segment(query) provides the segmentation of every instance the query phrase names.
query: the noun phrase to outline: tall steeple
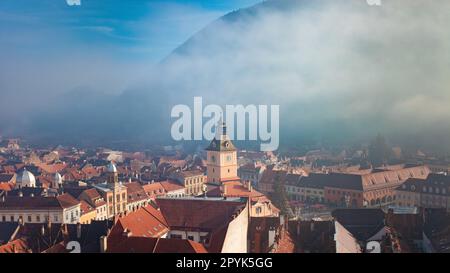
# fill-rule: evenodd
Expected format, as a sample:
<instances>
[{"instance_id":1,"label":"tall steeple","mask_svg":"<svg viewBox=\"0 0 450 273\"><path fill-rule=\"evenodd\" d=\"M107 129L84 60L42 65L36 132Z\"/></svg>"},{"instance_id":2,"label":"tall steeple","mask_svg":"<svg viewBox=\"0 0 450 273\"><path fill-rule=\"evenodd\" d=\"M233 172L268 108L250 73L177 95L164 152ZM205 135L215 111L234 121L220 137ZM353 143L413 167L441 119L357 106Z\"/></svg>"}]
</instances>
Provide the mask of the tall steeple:
<instances>
[{"instance_id":1,"label":"tall steeple","mask_svg":"<svg viewBox=\"0 0 450 273\"><path fill-rule=\"evenodd\" d=\"M119 183L118 178L118 173L116 165L111 161L107 166L107 180L108 184L110 184L114 185Z\"/></svg>"},{"instance_id":2,"label":"tall steeple","mask_svg":"<svg viewBox=\"0 0 450 273\"><path fill-rule=\"evenodd\" d=\"M235 147L227 134L227 128L225 122L220 121L220 122L216 128L216 135L206 150L207 152L207 183L220 184L223 182L235 180L239 179L237 175L237 151Z\"/></svg>"}]
</instances>

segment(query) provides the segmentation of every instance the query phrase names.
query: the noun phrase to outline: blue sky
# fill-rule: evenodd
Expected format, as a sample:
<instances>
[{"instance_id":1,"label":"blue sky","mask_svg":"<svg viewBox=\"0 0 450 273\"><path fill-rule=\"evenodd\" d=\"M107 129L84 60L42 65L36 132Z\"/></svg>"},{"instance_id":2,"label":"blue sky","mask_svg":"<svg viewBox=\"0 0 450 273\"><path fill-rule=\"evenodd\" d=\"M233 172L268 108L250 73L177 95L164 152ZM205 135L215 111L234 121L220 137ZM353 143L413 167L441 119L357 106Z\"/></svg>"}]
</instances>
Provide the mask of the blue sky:
<instances>
[{"instance_id":1,"label":"blue sky","mask_svg":"<svg viewBox=\"0 0 450 273\"><path fill-rule=\"evenodd\" d=\"M8 38L0 40L0 48L4 54L17 54L17 56L26 58L35 54L56 55L62 52L102 51L115 58L133 59L134 58L154 62L161 60L175 48L210 22L231 11L256 4L260 0L126 0L81 0L81 6L68 6L65 0L1 0L0 5L0 36Z\"/></svg>"}]
</instances>

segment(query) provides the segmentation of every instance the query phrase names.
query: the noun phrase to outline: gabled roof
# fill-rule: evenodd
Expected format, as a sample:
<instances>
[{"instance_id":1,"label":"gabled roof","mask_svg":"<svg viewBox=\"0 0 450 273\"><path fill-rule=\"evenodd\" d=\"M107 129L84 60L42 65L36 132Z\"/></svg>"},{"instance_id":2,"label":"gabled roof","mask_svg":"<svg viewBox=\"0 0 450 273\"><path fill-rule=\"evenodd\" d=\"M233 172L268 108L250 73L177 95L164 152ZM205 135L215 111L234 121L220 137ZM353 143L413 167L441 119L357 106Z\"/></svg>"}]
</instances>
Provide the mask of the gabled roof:
<instances>
[{"instance_id":1,"label":"gabled roof","mask_svg":"<svg viewBox=\"0 0 450 273\"><path fill-rule=\"evenodd\" d=\"M170 229L193 230L200 230L211 231L227 225L232 220L232 216L240 213L246 205L245 202L222 200L199 199L193 198L188 199L180 198L157 198L156 202L160 209L170 228Z\"/></svg>"},{"instance_id":2,"label":"gabled roof","mask_svg":"<svg viewBox=\"0 0 450 273\"><path fill-rule=\"evenodd\" d=\"M133 182L124 184L127 188L128 202L130 203L134 202L148 199L148 196L143 187L140 183L136 182Z\"/></svg>"},{"instance_id":3,"label":"gabled roof","mask_svg":"<svg viewBox=\"0 0 450 273\"><path fill-rule=\"evenodd\" d=\"M56 197L59 203L62 208L70 208L72 207L80 204L80 201L76 199L69 194L65 193L66 194L59 195Z\"/></svg>"},{"instance_id":4,"label":"gabled roof","mask_svg":"<svg viewBox=\"0 0 450 273\"><path fill-rule=\"evenodd\" d=\"M166 192L170 192L179 190L184 189L184 186L180 185L178 182L171 180L167 180L165 181L159 182Z\"/></svg>"},{"instance_id":5,"label":"gabled roof","mask_svg":"<svg viewBox=\"0 0 450 273\"><path fill-rule=\"evenodd\" d=\"M166 234L169 230L168 226L164 218L159 211L150 206L140 208L136 211L132 212L118 219L117 223L114 226L111 231L108 241L113 244L121 240L120 238L125 231L130 232L132 237L160 237Z\"/></svg>"},{"instance_id":6,"label":"gabled roof","mask_svg":"<svg viewBox=\"0 0 450 273\"><path fill-rule=\"evenodd\" d=\"M385 216L384 212L380 209L337 209L332 212L334 219L347 229L352 235L352 236L361 241L365 241L374 235L382 229L385 225Z\"/></svg>"}]
</instances>

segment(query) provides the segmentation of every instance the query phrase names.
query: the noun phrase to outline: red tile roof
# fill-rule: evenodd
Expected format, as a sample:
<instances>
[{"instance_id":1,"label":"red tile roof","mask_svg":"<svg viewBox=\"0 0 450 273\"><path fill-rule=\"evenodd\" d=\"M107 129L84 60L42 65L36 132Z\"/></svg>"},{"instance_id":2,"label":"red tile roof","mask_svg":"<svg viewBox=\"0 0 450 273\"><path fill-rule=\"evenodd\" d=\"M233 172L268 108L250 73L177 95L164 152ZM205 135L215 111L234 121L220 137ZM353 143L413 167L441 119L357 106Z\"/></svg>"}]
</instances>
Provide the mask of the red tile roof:
<instances>
[{"instance_id":1,"label":"red tile roof","mask_svg":"<svg viewBox=\"0 0 450 273\"><path fill-rule=\"evenodd\" d=\"M27 241L23 238L19 239L17 239L10 242L4 245L0 246L0 253L31 253L30 247L28 245Z\"/></svg>"},{"instance_id":2,"label":"red tile roof","mask_svg":"<svg viewBox=\"0 0 450 273\"><path fill-rule=\"evenodd\" d=\"M158 238L132 237L123 237L120 243L113 246L108 246L107 252L110 253L208 253L204 246L198 243L189 240Z\"/></svg>"},{"instance_id":3,"label":"red tile roof","mask_svg":"<svg viewBox=\"0 0 450 273\"><path fill-rule=\"evenodd\" d=\"M167 193L168 192L177 191L177 190L184 189L184 186L180 185L178 182L171 180L166 180L168 181L164 181L160 182L161 185Z\"/></svg>"},{"instance_id":4,"label":"red tile roof","mask_svg":"<svg viewBox=\"0 0 450 273\"><path fill-rule=\"evenodd\" d=\"M117 223L114 226L111 231L110 236L108 239L113 243L118 240L117 237L122 237L123 232L125 231L131 232L131 236L136 237L161 237L169 231L168 225L159 211L150 206L140 208L136 211L128 214L123 217L119 218Z\"/></svg>"},{"instance_id":5,"label":"red tile roof","mask_svg":"<svg viewBox=\"0 0 450 273\"><path fill-rule=\"evenodd\" d=\"M156 202L160 209L162 214L166 220L171 229L181 229L202 230L211 231L227 225L231 221L231 217L242 210L247 204L243 202L234 201L199 199L183 199L161 198L157 198Z\"/></svg>"},{"instance_id":6,"label":"red tile roof","mask_svg":"<svg viewBox=\"0 0 450 273\"><path fill-rule=\"evenodd\" d=\"M80 204L81 214L83 215L91 212L95 210L92 206L89 205L86 201L82 200L81 199Z\"/></svg>"},{"instance_id":7,"label":"red tile roof","mask_svg":"<svg viewBox=\"0 0 450 273\"><path fill-rule=\"evenodd\" d=\"M69 208L77 205L80 204L80 201L76 199L69 194L65 193L67 194L63 194L56 197L58 201L62 208Z\"/></svg>"},{"instance_id":8,"label":"red tile roof","mask_svg":"<svg viewBox=\"0 0 450 273\"><path fill-rule=\"evenodd\" d=\"M154 183L143 185L143 188L144 190L147 194L149 196L152 198L153 198L166 195L166 191L165 189L160 182L156 182Z\"/></svg>"}]
</instances>

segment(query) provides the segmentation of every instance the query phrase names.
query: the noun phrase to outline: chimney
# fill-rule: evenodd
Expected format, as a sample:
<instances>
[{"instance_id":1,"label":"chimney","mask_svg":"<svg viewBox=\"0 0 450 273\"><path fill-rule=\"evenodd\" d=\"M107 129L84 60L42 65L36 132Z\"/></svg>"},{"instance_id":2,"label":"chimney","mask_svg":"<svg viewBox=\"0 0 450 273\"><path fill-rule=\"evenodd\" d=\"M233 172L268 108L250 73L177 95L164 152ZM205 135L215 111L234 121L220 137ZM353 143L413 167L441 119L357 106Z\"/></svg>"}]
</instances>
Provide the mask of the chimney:
<instances>
[{"instance_id":1,"label":"chimney","mask_svg":"<svg viewBox=\"0 0 450 273\"><path fill-rule=\"evenodd\" d=\"M107 250L107 236L101 236L100 239L100 251L101 253L105 253Z\"/></svg>"},{"instance_id":2,"label":"chimney","mask_svg":"<svg viewBox=\"0 0 450 273\"><path fill-rule=\"evenodd\" d=\"M123 231L122 235L128 238L132 236L132 232L128 229L127 228Z\"/></svg>"},{"instance_id":3,"label":"chimney","mask_svg":"<svg viewBox=\"0 0 450 273\"><path fill-rule=\"evenodd\" d=\"M81 235L82 227L80 223L78 223L77 226L77 239L81 239Z\"/></svg>"},{"instance_id":4,"label":"chimney","mask_svg":"<svg viewBox=\"0 0 450 273\"><path fill-rule=\"evenodd\" d=\"M225 183L223 183L221 187L222 189L222 194L225 198L227 194L227 188Z\"/></svg>"}]
</instances>

